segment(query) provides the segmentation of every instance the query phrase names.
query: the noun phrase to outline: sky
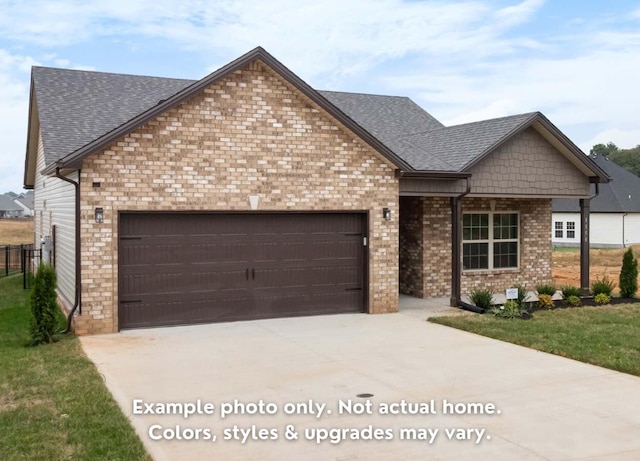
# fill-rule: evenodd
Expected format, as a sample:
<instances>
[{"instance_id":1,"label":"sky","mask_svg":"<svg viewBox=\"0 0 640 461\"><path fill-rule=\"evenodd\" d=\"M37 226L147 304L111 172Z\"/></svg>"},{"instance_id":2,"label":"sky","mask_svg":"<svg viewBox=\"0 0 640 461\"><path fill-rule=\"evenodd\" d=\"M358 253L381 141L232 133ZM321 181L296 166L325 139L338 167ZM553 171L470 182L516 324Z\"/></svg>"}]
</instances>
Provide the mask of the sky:
<instances>
[{"instance_id":1,"label":"sky","mask_svg":"<svg viewBox=\"0 0 640 461\"><path fill-rule=\"evenodd\" d=\"M31 65L192 79L201 78L257 46L262 46L315 89L408 96L447 126L462 123L540 110L585 153L595 144L611 141L624 149L640 145L640 0L470 0L466 1L396 0L39 0L0 0L0 175L0 192L22 192Z\"/></svg>"}]
</instances>

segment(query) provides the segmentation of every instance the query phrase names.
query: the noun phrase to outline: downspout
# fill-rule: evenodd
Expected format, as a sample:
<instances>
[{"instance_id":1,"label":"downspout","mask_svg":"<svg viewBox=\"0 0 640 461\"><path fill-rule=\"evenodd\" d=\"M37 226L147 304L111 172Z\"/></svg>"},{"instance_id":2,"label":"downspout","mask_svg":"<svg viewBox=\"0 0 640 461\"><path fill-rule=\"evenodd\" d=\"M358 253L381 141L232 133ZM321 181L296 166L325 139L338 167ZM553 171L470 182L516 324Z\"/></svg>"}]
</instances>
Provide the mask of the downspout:
<instances>
[{"instance_id":1,"label":"downspout","mask_svg":"<svg viewBox=\"0 0 640 461\"><path fill-rule=\"evenodd\" d=\"M67 317L67 328L61 333L65 334L70 332L73 316L77 309L80 314L81 312L80 303L81 305L81 248L80 239L81 235L80 228L80 182L80 170L78 170L78 183L60 174L60 169L58 166L55 171L55 177L60 179L73 185L75 189L75 289L74 304L70 312Z\"/></svg>"},{"instance_id":2,"label":"downspout","mask_svg":"<svg viewBox=\"0 0 640 461\"><path fill-rule=\"evenodd\" d=\"M626 211L622 216L622 238L623 248L626 248L625 237L625 218L628 214Z\"/></svg>"},{"instance_id":3,"label":"downspout","mask_svg":"<svg viewBox=\"0 0 640 461\"><path fill-rule=\"evenodd\" d=\"M595 193L587 199L580 199L581 227L580 265L580 282L583 295L589 295L589 270L590 264L589 260L590 240L590 201L599 195L599 183L595 182Z\"/></svg>"},{"instance_id":4,"label":"downspout","mask_svg":"<svg viewBox=\"0 0 640 461\"><path fill-rule=\"evenodd\" d=\"M460 250L462 238L462 230L460 225L462 216L462 199L471 192L471 187L469 178L465 178L466 182L466 190L459 195L451 198L451 205L452 227L451 237L452 247L451 274L451 291L450 306L455 307L463 307L461 301L461 257Z\"/></svg>"}]
</instances>

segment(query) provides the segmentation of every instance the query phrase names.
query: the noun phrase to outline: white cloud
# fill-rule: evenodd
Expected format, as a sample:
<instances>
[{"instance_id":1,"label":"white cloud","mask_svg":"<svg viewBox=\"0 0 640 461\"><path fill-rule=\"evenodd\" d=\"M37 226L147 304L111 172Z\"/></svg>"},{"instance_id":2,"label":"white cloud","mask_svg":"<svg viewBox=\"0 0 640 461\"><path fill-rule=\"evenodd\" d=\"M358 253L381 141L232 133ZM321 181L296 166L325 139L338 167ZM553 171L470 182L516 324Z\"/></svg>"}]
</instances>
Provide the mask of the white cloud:
<instances>
[{"instance_id":1,"label":"white cloud","mask_svg":"<svg viewBox=\"0 0 640 461\"><path fill-rule=\"evenodd\" d=\"M128 52L153 41L202 58L202 69L190 77L198 78L260 44L315 88L408 95L447 124L451 124L540 110L580 146L594 141L638 144L640 124L634 109L640 105L636 79L640 72L640 32L619 25L628 23L629 17L591 17L587 8L580 9L578 18L566 17L565 28L550 27L540 34L541 12L545 7L545 20L555 17L552 10L556 3L539 0L462 0L457 2L385 0L326 0L320 1L276 0L218 0L214 2L202 0L105 0L89 2L84 0L35 0L28 2L0 1L0 36L14 45L11 54L0 52L0 126L12 133L11 155L21 157L24 151L30 59L26 50L36 48L38 59L49 65L90 69L98 65L91 55L96 40L127 45ZM87 48L85 57L70 58L64 47ZM2 57L13 60L9 66L2 67ZM640 8L632 14L640 20ZM174 71L168 66L166 76Z\"/></svg>"},{"instance_id":2,"label":"white cloud","mask_svg":"<svg viewBox=\"0 0 640 461\"><path fill-rule=\"evenodd\" d=\"M21 180L23 175L24 157L26 142L26 129L28 109L29 77L30 67L37 62L31 57L12 54L0 48L0 139L2 139L2 146L0 150L0 194L12 190L21 189Z\"/></svg>"}]
</instances>

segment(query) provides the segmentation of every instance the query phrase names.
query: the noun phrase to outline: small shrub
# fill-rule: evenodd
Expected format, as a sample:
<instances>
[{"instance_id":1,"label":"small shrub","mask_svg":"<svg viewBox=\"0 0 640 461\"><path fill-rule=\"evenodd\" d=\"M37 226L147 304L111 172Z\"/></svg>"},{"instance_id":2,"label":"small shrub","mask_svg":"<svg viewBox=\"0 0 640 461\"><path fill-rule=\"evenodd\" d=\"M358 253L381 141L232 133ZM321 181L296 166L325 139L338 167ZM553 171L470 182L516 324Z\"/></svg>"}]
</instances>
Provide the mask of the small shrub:
<instances>
[{"instance_id":1,"label":"small shrub","mask_svg":"<svg viewBox=\"0 0 640 461\"><path fill-rule=\"evenodd\" d=\"M593 282L591 286L592 295L596 296L599 294L606 294L609 298L612 292L615 287L615 283L609 279L605 274L601 279L598 279Z\"/></svg>"},{"instance_id":2,"label":"small shrub","mask_svg":"<svg viewBox=\"0 0 640 461\"><path fill-rule=\"evenodd\" d=\"M540 295L544 295L553 296L556 292L557 290L554 284L541 284L536 286L536 292Z\"/></svg>"},{"instance_id":3,"label":"small shrub","mask_svg":"<svg viewBox=\"0 0 640 461\"><path fill-rule=\"evenodd\" d=\"M571 295L565 298L568 305L573 307L577 307L581 305L581 300L579 296L573 295Z\"/></svg>"},{"instance_id":4,"label":"small shrub","mask_svg":"<svg viewBox=\"0 0 640 461\"><path fill-rule=\"evenodd\" d=\"M54 268L46 263L41 263L38 268L34 281L34 287L31 296L31 314L30 329L31 343L35 345L53 342L57 324L56 313L58 309L55 290L56 284L56 276Z\"/></svg>"},{"instance_id":5,"label":"small shrub","mask_svg":"<svg viewBox=\"0 0 640 461\"><path fill-rule=\"evenodd\" d=\"M599 305L604 305L609 304L611 300L610 296L604 293L598 293L594 298L594 302Z\"/></svg>"},{"instance_id":6,"label":"small shrub","mask_svg":"<svg viewBox=\"0 0 640 461\"><path fill-rule=\"evenodd\" d=\"M478 307L486 310L491 308L493 300L494 294L492 290L487 288L488 289L476 289L472 290L469 296L470 300Z\"/></svg>"},{"instance_id":7,"label":"small shrub","mask_svg":"<svg viewBox=\"0 0 640 461\"><path fill-rule=\"evenodd\" d=\"M637 291L638 287L637 283L638 273L638 262L633 253L632 248L630 248L624 253L623 258L622 267L619 278L620 293L623 298L632 298Z\"/></svg>"},{"instance_id":8,"label":"small shrub","mask_svg":"<svg viewBox=\"0 0 640 461\"><path fill-rule=\"evenodd\" d=\"M540 294L538 297L538 301L537 303L538 307L545 309L553 309L555 306L554 302L552 299L551 295L545 294Z\"/></svg>"},{"instance_id":9,"label":"small shrub","mask_svg":"<svg viewBox=\"0 0 640 461\"><path fill-rule=\"evenodd\" d=\"M581 288L569 285L565 285L567 286L562 286L560 289L562 293L563 299L567 300L571 297L577 297L579 298L582 293L582 292Z\"/></svg>"},{"instance_id":10,"label":"small shrub","mask_svg":"<svg viewBox=\"0 0 640 461\"><path fill-rule=\"evenodd\" d=\"M514 286L518 291L518 296L516 300L515 301L522 307L525 302L527 297L528 291L526 287L520 284L518 284Z\"/></svg>"},{"instance_id":11,"label":"small shrub","mask_svg":"<svg viewBox=\"0 0 640 461\"><path fill-rule=\"evenodd\" d=\"M513 300L509 300L501 307L496 306L490 309L489 312L497 317L509 319L519 318L523 315L524 310L519 303Z\"/></svg>"}]
</instances>

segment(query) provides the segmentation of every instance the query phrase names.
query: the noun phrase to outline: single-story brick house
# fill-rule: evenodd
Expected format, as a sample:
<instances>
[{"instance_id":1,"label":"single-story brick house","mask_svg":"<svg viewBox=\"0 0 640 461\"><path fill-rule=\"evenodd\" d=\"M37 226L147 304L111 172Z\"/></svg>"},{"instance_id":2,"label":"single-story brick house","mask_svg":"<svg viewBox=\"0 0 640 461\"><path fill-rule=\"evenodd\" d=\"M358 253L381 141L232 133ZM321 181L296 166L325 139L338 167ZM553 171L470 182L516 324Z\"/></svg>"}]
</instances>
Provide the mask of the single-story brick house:
<instances>
[{"instance_id":1,"label":"single-story brick house","mask_svg":"<svg viewBox=\"0 0 640 461\"><path fill-rule=\"evenodd\" d=\"M421 297L450 297L453 306L474 286L490 285L499 290L519 281L531 285L551 279L551 198L560 197L588 200L591 183L608 181L607 175L540 113L531 113L446 128L408 98L316 91L263 49L258 47L198 81L193 81L36 67L32 71L29 126L24 185L35 190L36 238L52 242L45 256L55 264L61 303L74 315L74 328L78 334L110 333L124 328L344 312L397 312L400 292Z\"/></svg>"},{"instance_id":2,"label":"single-story brick house","mask_svg":"<svg viewBox=\"0 0 640 461\"><path fill-rule=\"evenodd\" d=\"M598 156L593 159L611 178L610 182L599 186L597 193L594 189L593 197L590 201L590 213L589 240L592 248L620 248L640 244L640 178L604 157ZM551 234L553 246L580 246L581 226L579 201L574 199L559 198L552 201L552 209L553 213Z\"/></svg>"}]
</instances>

